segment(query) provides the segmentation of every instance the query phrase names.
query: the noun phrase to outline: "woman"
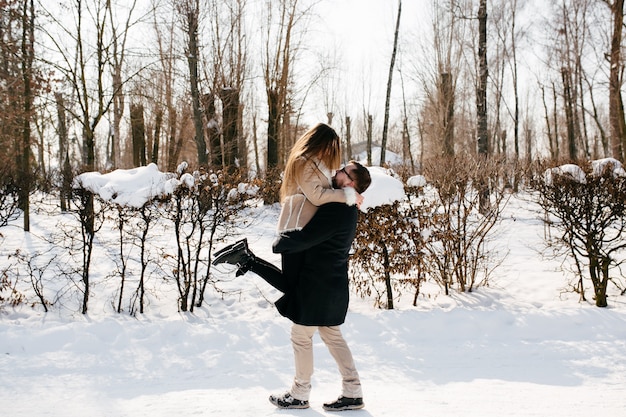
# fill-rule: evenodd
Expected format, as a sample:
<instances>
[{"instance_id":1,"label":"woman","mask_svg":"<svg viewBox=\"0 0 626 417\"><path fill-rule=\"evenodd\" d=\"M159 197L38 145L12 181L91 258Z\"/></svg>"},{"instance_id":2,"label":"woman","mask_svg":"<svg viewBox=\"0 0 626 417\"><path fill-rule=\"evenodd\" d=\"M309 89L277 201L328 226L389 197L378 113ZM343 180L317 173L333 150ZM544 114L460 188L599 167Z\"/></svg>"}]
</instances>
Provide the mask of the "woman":
<instances>
[{"instance_id":1,"label":"woman","mask_svg":"<svg viewBox=\"0 0 626 417\"><path fill-rule=\"evenodd\" d=\"M303 135L294 145L288 158L281 187L281 198L282 206L278 224L278 232L293 230L300 230L312 217L318 206L331 202L341 202L349 205L360 204L364 198L351 186L345 186L341 189L333 189L332 178L335 171L339 169L341 160L341 146L339 137L333 128L323 123L319 123Z\"/></svg>"}]
</instances>

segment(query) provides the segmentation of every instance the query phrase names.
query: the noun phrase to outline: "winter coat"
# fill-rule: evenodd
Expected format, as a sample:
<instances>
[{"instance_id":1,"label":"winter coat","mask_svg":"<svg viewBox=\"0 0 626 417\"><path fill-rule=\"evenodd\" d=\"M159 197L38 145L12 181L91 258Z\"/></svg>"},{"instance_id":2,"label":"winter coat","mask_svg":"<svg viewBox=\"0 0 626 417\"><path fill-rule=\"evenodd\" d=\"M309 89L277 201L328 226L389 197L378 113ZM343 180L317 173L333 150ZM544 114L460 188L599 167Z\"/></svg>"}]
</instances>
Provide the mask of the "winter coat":
<instances>
[{"instance_id":1,"label":"winter coat","mask_svg":"<svg viewBox=\"0 0 626 417\"><path fill-rule=\"evenodd\" d=\"M332 202L340 202L350 205L356 204L356 191L351 187L347 187L341 190L332 188L332 173L323 163L315 158L303 158L298 159L298 174L295 179L296 183L292 188L287 190L287 196L283 202L277 228L277 232L302 229L314 215L319 205Z\"/></svg>"},{"instance_id":2,"label":"winter coat","mask_svg":"<svg viewBox=\"0 0 626 417\"><path fill-rule=\"evenodd\" d=\"M342 324L345 320L349 300L348 277L348 260L350 248L356 232L357 208L341 203L330 203L319 207L316 213L307 225L299 231L283 232L273 243L273 252L283 254L283 272L291 282L290 288L275 304L280 313L297 324L312 326L332 326Z\"/></svg>"}]
</instances>

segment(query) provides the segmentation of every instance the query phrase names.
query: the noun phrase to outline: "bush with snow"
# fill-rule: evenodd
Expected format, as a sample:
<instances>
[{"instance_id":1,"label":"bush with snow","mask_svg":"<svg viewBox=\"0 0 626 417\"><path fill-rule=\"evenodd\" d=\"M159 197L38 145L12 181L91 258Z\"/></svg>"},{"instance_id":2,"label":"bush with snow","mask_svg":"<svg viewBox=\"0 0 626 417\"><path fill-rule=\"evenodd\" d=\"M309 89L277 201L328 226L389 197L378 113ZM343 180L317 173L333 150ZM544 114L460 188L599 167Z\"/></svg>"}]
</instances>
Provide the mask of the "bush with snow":
<instances>
[{"instance_id":1,"label":"bush with snow","mask_svg":"<svg viewBox=\"0 0 626 417\"><path fill-rule=\"evenodd\" d=\"M561 250L563 256L571 256L576 264L575 272L578 278L577 290L584 299L583 276L586 269L593 286L595 303L599 307L607 307L607 288L611 281L623 288L618 277L622 274L612 274L611 270L617 270L626 258L624 251L626 246L626 176L620 162L611 158L594 161L581 166L569 164L547 169L533 184L534 189L538 191L537 202L546 212L545 222L548 227L557 231L557 235L548 234L546 239L550 245Z\"/></svg>"}]
</instances>

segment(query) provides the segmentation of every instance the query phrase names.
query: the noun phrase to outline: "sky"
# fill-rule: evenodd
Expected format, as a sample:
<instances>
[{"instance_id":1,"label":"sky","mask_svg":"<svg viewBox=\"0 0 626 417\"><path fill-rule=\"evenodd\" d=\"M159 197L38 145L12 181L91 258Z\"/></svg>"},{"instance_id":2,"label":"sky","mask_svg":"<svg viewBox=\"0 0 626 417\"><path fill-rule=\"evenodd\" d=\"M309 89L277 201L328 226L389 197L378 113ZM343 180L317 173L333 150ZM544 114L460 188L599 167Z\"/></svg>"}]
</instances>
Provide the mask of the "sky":
<instances>
[{"instance_id":1,"label":"sky","mask_svg":"<svg viewBox=\"0 0 626 417\"><path fill-rule=\"evenodd\" d=\"M574 279L563 260L541 256L545 228L530 194L512 195L493 236L501 260L488 285L469 293L445 293L430 281L423 284L415 307L411 290L397 296L394 311L376 308L373 297L358 298L353 292L343 332L354 356L364 390L365 409L346 413L356 417L534 417L623 417L626 406L626 300L614 286L610 287L609 308L595 308L587 282L587 302L581 302L578 295L568 290ZM314 338L315 371L309 410L278 410L266 399L289 388L293 377L292 350L289 340L290 322L278 314L272 303L281 295L252 272L236 278L232 266L219 266L214 272L220 283L208 289L204 305L190 314L177 311L177 293L162 273L148 276L147 303L145 314L114 313L113 303L119 283L107 274L117 268L113 258L117 230L111 224L101 229L96 240L89 314L79 314L79 297L70 289L46 314L34 298L16 307L3 306L0 312L0 414L13 417L169 417L179 415L230 417L289 416L314 417L337 415L322 410L322 404L340 396L340 380L335 363L318 336ZM50 208L56 203L43 198L31 210L31 233L22 232L21 217L0 229L0 270L9 269L23 278L20 285L29 285L27 266L8 256L18 251L30 257L30 267L42 267L44 294L51 300L68 279L52 267L46 269L43 257L56 251L47 238L75 220ZM270 251L280 207L259 205L243 212L239 224L223 244L247 237L252 252L278 265L279 257ZM111 199L114 192L144 198L147 183L153 191L167 190L171 176L150 166L128 171L121 170L102 176L95 174L87 181ZM373 205L398 200L398 180L382 170L373 168L373 185L363 196ZM149 240L157 246L173 245L171 227L161 219ZM129 257L137 257L136 247Z\"/></svg>"},{"instance_id":2,"label":"sky","mask_svg":"<svg viewBox=\"0 0 626 417\"><path fill-rule=\"evenodd\" d=\"M341 84L336 86L341 93L336 98L338 111L342 113L348 111L353 118L361 115L364 109L375 116L381 125L384 112L386 89L391 61L398 5L397 1L387 0L342 0L338 1L322 0L317 6L318 15L321 22L321 33L317 36L321 49L328 50L336 60L342 80ZM412 34L421 32L429 20L430 0L403 0L399 43L405 42ZM400 80L397 73L394 73L393 84L394 99L393 108L397 109L401 101ZM326 116L323 109L313 113L318 119ZM401 55L397 53L395 66L396 70L400 67ZM331 49L337 49L336 55Z\"/></svg>"}]
</instances>

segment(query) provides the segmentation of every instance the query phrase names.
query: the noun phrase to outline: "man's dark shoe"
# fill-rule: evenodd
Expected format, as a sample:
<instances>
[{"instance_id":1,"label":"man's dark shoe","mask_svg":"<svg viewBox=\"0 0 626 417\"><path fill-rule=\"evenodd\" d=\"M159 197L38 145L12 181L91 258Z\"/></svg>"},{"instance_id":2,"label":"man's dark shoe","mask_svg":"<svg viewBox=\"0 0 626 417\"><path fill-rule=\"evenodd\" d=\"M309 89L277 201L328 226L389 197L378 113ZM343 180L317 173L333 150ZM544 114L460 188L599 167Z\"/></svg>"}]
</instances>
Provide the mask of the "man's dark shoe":
<instances>
[{"instance_id":1,"label":"man's dark shoe","mask_svg":"<svg viewBox=\"0 0 626 417\"><path fill-rule=\"evenodd\" d=\"M214 257L216 258L220 256L220 255L232 250L235 246L244 244L247 249L247 239L245 238L226 246L214 253ZM212 263L215 264L215 262Z\"/></svg>"},{"instance_id":2,"label":"man's dark shoe","mask_svg":"<svg viewBox=\"0 0 626 417\"><path fill-rule=\"evenodd\" d=\"M323 404L323 409L327 411L336 411L353 410L360 409L364 407L363 398L351 398L340 396L337 400L331 403L327 403Z\"/></svg>"},{"instance_id":3,"label":"man's dark shoe","mask_svg":"<svg viewBox=\"0 0 626 417\"><path fill-rule=\"evenodd\" d=\"M286 409L302 409L309 408L309 402L305 400L300 400L296 399L288 392L282 395L270 395L269 400L272 404L279 408Z\"/></svg>"},{"instance_id":4,"label":"man's dark shoe","mask_svg":"<svg viewBox=\"0 0 626 417\"><path fill-rule=\"evenodd\" d=\"M243 239L222 249L215 253L215 258L212 262L213 265L224 263L226 263L240 267L244 267L252 260L254 256L247 246L247 239Z\"/></svg>"}]
</instances>

